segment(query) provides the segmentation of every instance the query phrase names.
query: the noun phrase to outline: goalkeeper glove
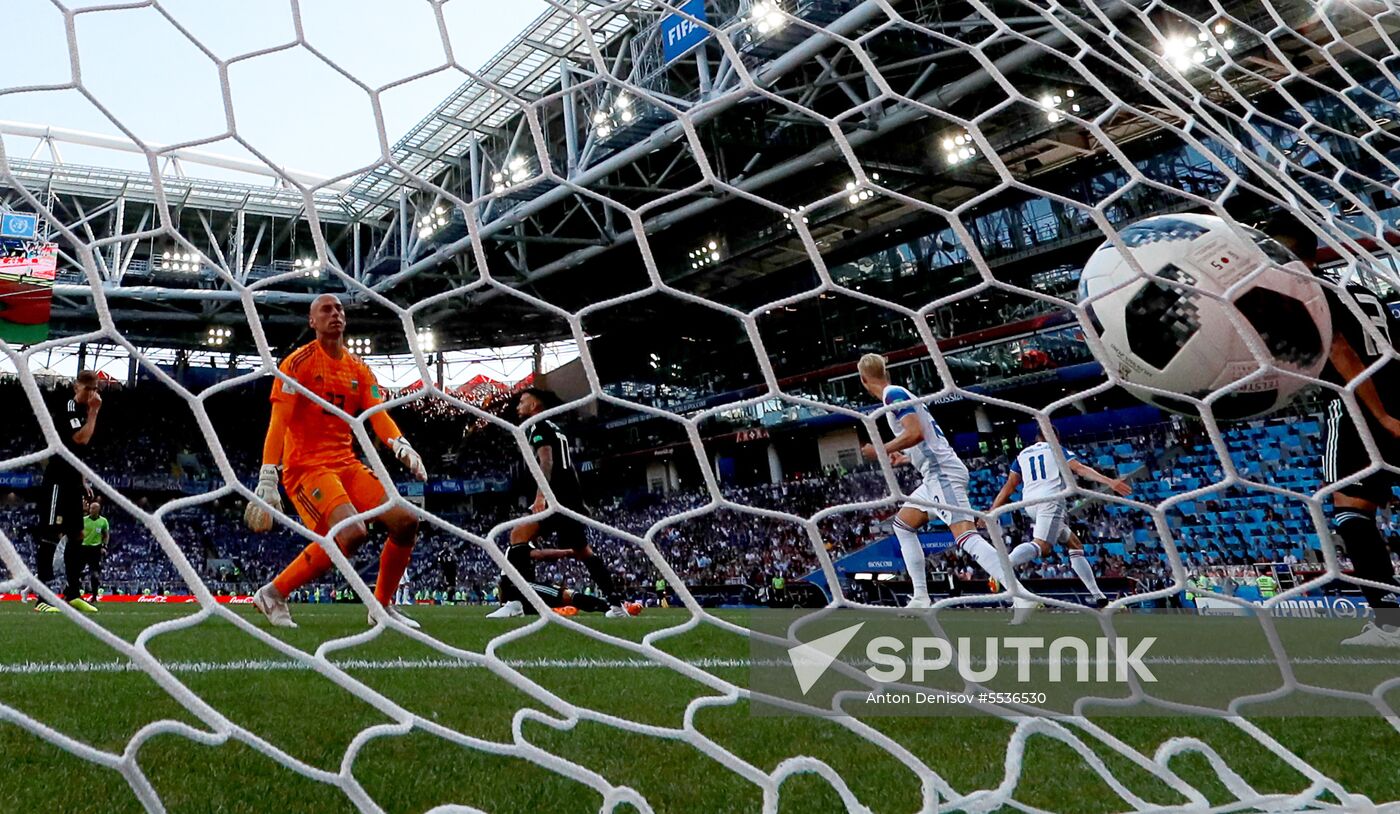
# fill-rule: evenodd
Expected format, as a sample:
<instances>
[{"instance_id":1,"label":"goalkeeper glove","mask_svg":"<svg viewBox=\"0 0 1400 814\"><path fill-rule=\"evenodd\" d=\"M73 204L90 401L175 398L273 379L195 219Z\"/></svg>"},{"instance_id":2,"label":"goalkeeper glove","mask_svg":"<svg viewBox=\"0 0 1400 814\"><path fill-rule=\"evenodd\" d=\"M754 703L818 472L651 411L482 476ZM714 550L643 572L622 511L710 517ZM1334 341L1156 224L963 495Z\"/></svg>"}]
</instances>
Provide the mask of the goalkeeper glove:
<instances>
[{"instance_id":1,"label":"goalkeeper glove","mask_svg":"<svg viewBox=\"0 0 1400 814\"><path fill-rule=\"evenodd\" d=\"M255 489L255 495L280 513L282 505L278 483L279 479L279 466L272 464L264 464L260 469L258 485ZM247 504L244 517L246 525L253 531L260 533L270 530L273 524L272 514L255 501L251 501Z\"/></svg>"},{"instance_id":2,"label":"goalkeeper glove","mask_svg":"<svg viewBox=\"0 0 1400 814\"><path fill-rule=\"evenodd\" d=\"M389 445L391 450L399 462L419 481L426 481L428 477L422 458L411 446L405 437L400 436L391 440Z\"/></svg>"}]
</instances>

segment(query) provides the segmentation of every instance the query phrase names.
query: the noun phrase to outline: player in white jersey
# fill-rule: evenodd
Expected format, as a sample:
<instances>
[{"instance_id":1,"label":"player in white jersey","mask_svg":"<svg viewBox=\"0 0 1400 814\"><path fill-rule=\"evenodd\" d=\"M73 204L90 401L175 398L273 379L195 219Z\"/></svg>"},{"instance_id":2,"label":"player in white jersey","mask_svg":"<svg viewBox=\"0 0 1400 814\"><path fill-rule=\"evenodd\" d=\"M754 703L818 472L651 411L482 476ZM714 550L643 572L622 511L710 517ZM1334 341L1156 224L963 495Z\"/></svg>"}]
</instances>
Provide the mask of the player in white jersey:
<instances>
[{"instance_id":1,"label":"player in white jersey","mask_svg":"<svg viewBox=\"0 0 1400 814\"><path fill-rule=\"evenodd\" d=\"M952 532L960 549L974 557L980 566L1002 586L1012 590L1015 575L1005 570L996 550L978 531L967 491L969 477L967 468L953 449L925 406L906 388L890 384L885 358L877 354L867 354L859 360L858 369L862 385L888 409L887 420L896 437L879 447L867 443L862 452L869 460L888 454L896 464L908 461L920 472L922 482L898 512L892 525L913 585L913 595L908 608L930 607L924 552L917 531L926 524L931 510ZM1032 599L1015 597L1012 604L1019 609L1034 606Z\"/></svg>"},{"instance_id":2,"label":"player in white jersey","mask_svg":"<svg viewBox=\"0 0 1400 814\"><path fill-rule=\"evenodd\" d=\"M1015 489L1020 485L1026 513L1033 520L1033 542L1022 543L1010 552L1012 567L1018 567L1051 552L1056 544L1064 544L1068 548L1071 567L1093 597L1095 607L1105 607L1109 602L1099 587L1080 540L1067 523L1066 486L1064 474L1056 460L1051 443L1046 440L1043 433L1038 433L1034 443L1022 450L1012 465L1006 481L989 510L993 512L1009 502ZM1077 478L1082 478L1107 486L1120 496L1131 494L1131 488L1125 481L1106 476L1079 460L1072 451L1065 449L1064 454L1069 471Z\"/></svg>"}]
</instances>

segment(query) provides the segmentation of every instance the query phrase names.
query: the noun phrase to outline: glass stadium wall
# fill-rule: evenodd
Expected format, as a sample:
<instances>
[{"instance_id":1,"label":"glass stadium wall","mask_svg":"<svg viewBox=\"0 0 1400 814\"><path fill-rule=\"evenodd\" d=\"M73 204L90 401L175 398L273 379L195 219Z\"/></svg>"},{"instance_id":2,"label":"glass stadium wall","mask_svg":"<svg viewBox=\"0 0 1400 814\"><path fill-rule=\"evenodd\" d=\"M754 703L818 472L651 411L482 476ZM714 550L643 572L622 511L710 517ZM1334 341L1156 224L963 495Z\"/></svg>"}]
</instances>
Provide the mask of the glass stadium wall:
<instances>
[{"instance_id":1,"label":"glass stadium wall","mask_svg":"<svg viewBox=\"0 0 1400 814\"><path fill-rule=\"evenodd\" d=\"M82 347L72 345L58 346L32 355L29 360L29 371L42 380L56 382L73 378L81 367L95 370L106 380L131 385L150 375L138 371L131 355L121 346L88 344ZM507 384L519 382L535 372L535 346L518 346L427 354L430 360L429 371L436 384L437 358L442 357L443 388L459 387L482 375ZM231 376L244 374L258 366L258 358L225 352L163 348L142 348L142 352L153 363L170 373L179 372L177 379L198 390ZM421 381L421 372L412 356L407 354L371 355L364 357L383 386L391 390L407 387ZM541 372L550 372L578 358L578 345L571 340L540 345ZM17 375L15 365L7 358L0 358L0 377Z\"/></svg>"}]
</instances>

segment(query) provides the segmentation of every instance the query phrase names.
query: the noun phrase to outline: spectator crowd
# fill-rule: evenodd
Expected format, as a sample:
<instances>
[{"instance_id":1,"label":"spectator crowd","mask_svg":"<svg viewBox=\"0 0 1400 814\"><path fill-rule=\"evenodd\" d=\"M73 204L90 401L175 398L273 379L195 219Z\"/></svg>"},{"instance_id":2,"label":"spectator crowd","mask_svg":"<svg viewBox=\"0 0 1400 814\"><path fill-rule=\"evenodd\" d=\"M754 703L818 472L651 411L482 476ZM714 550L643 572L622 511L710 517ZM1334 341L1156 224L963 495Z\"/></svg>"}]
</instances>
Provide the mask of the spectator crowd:
<instances>
[{"instance_id":1,"label":"spectator crowd","mask_svg":"<svg viewBox=\"0 0 1400 814\"><path fill-rule=\"evenodd\" d=\"M720 503L702 490L594 494L594 518L613 529L646 540L688 585L767 585L776 577L792 583L819 568L819 550L835 559L886 536L894 507L882 472L874 468L849 472L834 469L773 484L725 484ZM246 594L275 574L305 542L289 528L255 536L241 524L242 497L225 492L219 460L200 429L192 406L160 387L141 387L133 392L112 392L104 401L100 439L86 461L141 508L151 509L173 496L204 495L202 502L162 516L170 540L198 577L216 591ZM1219 580L1248 580L1255 562L1282 562L1302 565L1314 555L1295 525L1307 506L1274 499L1256 510L1231 487L1167 512L1177 550L1189 575ZM525 514L521 490L428 497L436 523L425 523L409 576L408 596L489 601L500 570L481 543L453 530L452 525L501 547L507 532L491 530ZM1208 441L1179 423L1110 437L1071 441L1084 460L1134 480L1140 498L1151 505L1180 489L1220 480L1222 470ZM520 479L520 452L511 434L425 399L397 412L436 477ZM1102 576L1126 577L1146 591L1169 583L1171 572L1149 512L1091 499L1076 507L1072 520ZM103 565L103 584L110 593L186 592L187 588L169 553L146 526L109 501L112 541ZM201 402L234 474L251 483L265 426L266 394L246 389L207 397ZM1292 475L1317 489L1316 440L1258 424L1229 430L1230 451L1257 453L1267 438L1285 453L1262 463L1264 475ZM602 529L590 529L590 541L629 593L653 590L663 575L642 544ZM26 558L32 557L38 489L0 490L0 527ZM0 429L0 462L44 448L41 431L26 410ZM970 459L973 505L988 507L1010 464L1004 454ZM1066 551L1059 550L1027 566L1025 578L1073 578ZM929 566L968 581L983 577L972 560L949 548ZM587 589L583 568L570 559L541 565L542 579ZM1031 536L1024 514L1013 511L999 520L1009 547ZM336 575L297 597L304 600L343 598L344 580ZM1254 512L1266 528L1289 533L1255 540L1244 512ZM1400 549L1400 516L1385 513L1382 533ZM355 566L372 579L378 546L366 547ZM916 472L906 466L897 471L904 492L913 489ZM0 396L13 403L26 397L13 385L0 385ZM1218 519L1240 513L1242 522L1220 527ZM35 472L33 467L7 467L1 473ZM48 395L57 403L67 395L62 388ZM818 516L814 529L801 521Z\"/></svg>"}]
</instances>

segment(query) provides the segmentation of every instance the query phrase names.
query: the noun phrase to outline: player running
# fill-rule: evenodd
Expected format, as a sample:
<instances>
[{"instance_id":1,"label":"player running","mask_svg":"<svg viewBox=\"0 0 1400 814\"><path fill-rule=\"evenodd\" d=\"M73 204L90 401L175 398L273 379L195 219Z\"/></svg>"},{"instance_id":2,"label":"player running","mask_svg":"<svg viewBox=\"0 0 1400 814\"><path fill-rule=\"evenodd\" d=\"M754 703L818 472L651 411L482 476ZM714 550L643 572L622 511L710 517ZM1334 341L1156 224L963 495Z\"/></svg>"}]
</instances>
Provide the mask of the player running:
<instances>
[{"instance_id":1,"label":"player running","mask_svg":"<svg viewBox=\"0 0 1400 814\"><path fill-rule=\"evenodd\" d=\"M321 537L340 521L388 502L386 491L373 472L357 458L350 425L280 379L273 387L271 417L264 447L256 496L280 512L282 505L278 487L279 474L305 525ZM310 307L309 323L317 338L291 354L278 369L309 391L354 417L384 401L373 373L363 361L345 348L346 315L338 298L328 294L317 297ZM393 506L374 519L388 527L388 536L382 555L374 597L391 617L413 629L420 626L393 607L393 598L410 561L418 530L418 518L401 506ZM256 592L252 603L277 627L295 628L285 597L328 572L333 562L319 543L311 543L279 576ZM415 478L425 482L427 474L422 461L387 412L379 411L368 419L376 435ZM369 539L365 522L357 520L342 527L334 541L349 558ZM256 501L248 502L244 520L255 533L272 528L272 514Z\"/></svg>"},{"instance_id":2,"label":"player running","mask_svg":"<svg viewBox=\"0 0 1400 814\"><path fill-rule=\"evenodd\" d=\"M1400 467L1400 363L1396 356L1396 343L1400 341L1400 323L1373 292L1353 280L1338 291L1324 285L1333 327L1333 342L1322 378L1330 383L1344 387L1359 380L1354 393L1379 454L1378 464ZM1341 644L1400 647L1400 590L1386 546L1377 525L1377 509L1391 501L1400 478L1393 470L1381 469L1333 492L1334 525L1351 559L1354 577L1392 587L1388 590L1367 585L1360 588L1377 619L1367 624L1360 634L1344 640ZM1327 409L1323 463L1323 481L1332 484L1371 467L1373 460L1340 395L1335 393ZM1279 212L1263 227L1266 233L1289 249L1316 274L1318 240L1314 232L1289 213Z\"/></svg>"},{"instance_id":3,"label":"player running","mask_svg":"<svg viewBox=\"0 0 1400 814\"><path fill-rule=\"evenodd\" d=\"M559 403L553 393L539 388L527 388L520 393L516 405L516 415L525 424L530 445L559 505L586 517L589 511L582 497L582 489L573 461L568 439L554 422L546 419L531 423L530 419L546 409ZM545 533L555 532L560 549L572 550L586 567L591 578L610 606L606 615L610 618L627 618L640 611L640 604L624 602L604 561L593 550L587 539L587 527L578 520L557 512L543 521L524 523L512 529L510 539L511 548L528 543ZM522 615L524 611L520 602L507 602L502 594L502 607L490 614L489 618L503 618ZM539 488L531 509L536 513L544 511L548 504L543 488Z\"/></svg>"},{"instance_id":4,"label":"player running","mask_svg":"<svg viewBox=\"0 0 1400 814\"><path fill-rule=\"evenodd\" d=\"M1017 568L1041 556L1049 554L1058 543L1068 547L1070 566L1094 599L1094 607L1103 608L1110 602L1099 587L1080 540L1067 523L1066 486L1062 471L1055 460L1052 446L1042 432L1038 432L1034 443L1026 447L1013 462L1005 483L996 497L989 511L994 512L1007 503L1018 486L1022 487L1022 500L1029 503L1024 510L1033 522L1033 542L1021 543L1009 553L1012 568ZM1120 496L1127 496L1133 490L1125 481L1106 476L1079 460L1071 450L1063 449L1066 462L1074 476L1107 486Z\"/></svg>"},{"instance_id":5,"label":"player running","mask_svg":"<svg viewBox=\"0 0 1400 814\"><path fill-rule=\"evenodd\" d=\"M588 612L607 612L611 609L608 601L601 598L568 590L555 585L540 583L536 573L536 563L558 560L578 556L578 552L572 549L542 549L532 541L508 545L507 559L547 606L567 615L570 610ZM501 607L489 614L487 618L506 618L538 613L525 599L525 595L503 574L500 580L499 593Z\"/></svg>"},{"instance_id":6,"label":"player running","mask_svg":"<svg viewBox=\"0 0 1400 814\"><path fill-rule=\"evenodd\" d=\"M36 577L46 585L53 580L53 563L60 540L65 539L65 567L67 582L62 596L71 606L88 613L97 613L97 608L82 599L78 580L74 579L74 567L80 561L79 542L83 534L83 518L86 513L85 503L92 492L76 468L58 454L48 458L41 491L44 497L43 522L36 535ZM98 376L93 370L82 370L73 382L73 394L60 409L52 411L52 419L64 446L76 456L83 457L95 433L102 399L98 389ZM34 611L54 613L60 610L36 597Z\"/></svg>"},{"instance_id":7,"label":"player running","mask_svg":"<svg viewBox=\"0 0 1400 814\"><path fill-rule=\"evenodd\" d=\"M921 502L942 504L946 507L931 510L952 532L960 549L971 555L986 572L1002 586L1011 589L1015 576L1006 572L994 547L978 532L967 492L969 473L924 405L906 388L891 384L884 356L871 353L863 356L857 364L862 386L888 408L887 420L896 437L878 449L869 443L863 447L862 454L869 459L877 459L881 454L895 456L898 464L904 454L922 476L922 483L910 497ZM926 608L931 606L923 549L916 531L929 521L929 510L914 502L907 502L901 507L893 523L895 534L913 585L913 595L907 608ZM1013 597L1013 606L1019 615L1036 606L1029 598Z\"/></svg>"}]
</instances>

